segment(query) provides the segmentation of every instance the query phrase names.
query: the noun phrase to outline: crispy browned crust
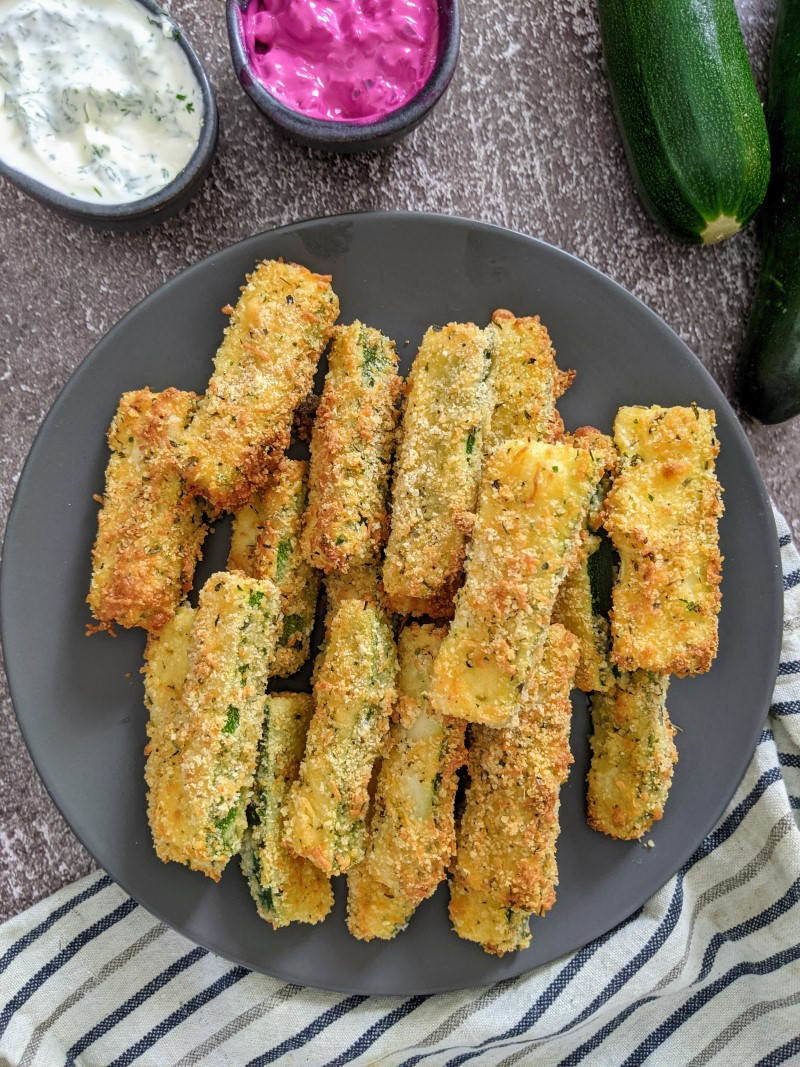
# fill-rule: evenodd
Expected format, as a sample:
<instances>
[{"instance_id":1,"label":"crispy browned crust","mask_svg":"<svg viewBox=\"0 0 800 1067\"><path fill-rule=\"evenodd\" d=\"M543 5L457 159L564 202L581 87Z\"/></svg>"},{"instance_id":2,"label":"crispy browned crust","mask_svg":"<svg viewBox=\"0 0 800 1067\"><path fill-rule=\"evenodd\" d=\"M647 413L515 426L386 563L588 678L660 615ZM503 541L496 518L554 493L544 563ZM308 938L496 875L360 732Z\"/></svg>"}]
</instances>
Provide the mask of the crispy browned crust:
<instances>
[{"instance_id":1,"label":"crispy browned crust","mask_svg":"<svg viewBox=\"0 0 800 1067\"><path fill-rule=\"evenodd\" d=\"M506 309L498 309L493 312L489 331L494 332L496 340L490 382L493 392L493 409L490 429L486 437L485 452L487 456L503 441L528 437L537 440L556 441L563 434L564 425L555 403L575 379L575 371L561 371L555 361L555 353L547 330L538 316L518 317Z\"/></svg>"},{"instance_id":2,"label":"crispy browned crust","mask_svg":"<svg viewBox=\"0 0 800 1067\"><path fill-rule=\"evenodd\" d=\"M318 394L310 393L301 401L295 411L292 429L292 435L308 445L311 441L314 421L320 398Z\"/></svg>"},{"instance_id":3,"label":"crispy browned crust","mask_svg":"<svg viewBox=\"0 0 800 1067\"><path fill-rule=\"evenodd\" d=\"M666 706L666 696L669 680L667 676L638 671L631 674L623 673L610 692L591 694L593 732L591 738L592 759L588 776L587 821L592 828L615 838L626 840L638 839L662 818L678 755L674 742L676 730L670 721Z\"/></svg>"},{"instance_id":4,"label":"crispy browned crust","mask_svg":"<svg viewBox=\"0 0 800 1067\"><path fill-rule=\"evenodd\" d=\"M197 399L195 395L170 388L158 394L144 389L123 394L107 435L111 454L106 471L105 488L92 555L93 572L87 600L99 625L91 629L110 629L113 624L157 631L172 617L185 593L191 588L195 568L207 530L200 503L186 490L173 458L171 443L190 416Z\"/></svg>"},{"instance_id":5,"label":"crispy browned crust","mask_svg":"<svg viewBox=\"0 0 800 1067\"><path fill-rule=\"evenodd\" d=\"M621 670L642 669L681 677L708 671L718 647L717 618L720 607L721 557L718 545L718 521L723 511L721 488L713 470L719 447L714 431L714 412L693 407L622 407L615 420L615 439L621 453L621 470L606 498L604 523L620 556L619 576L614 588L611 621L614 661Z\"/></svg>"},{"instance_id":6,"label":"crispy browned crust","mask_svg":"<svg viewBox=\"0 0 800 1067\"><path fill-rule=\"evenodd\" d=\"M278 261L262 261L248 278L235 308L225 308L231 319L215 358L214 372L193 418L178 443L177 454L184 474L198 492L220 510L236 510L261 488L288 445L295 410L310 392L317 363L331 335L339 310L338 300L330 285L330 276L314 274L300 265Z\"/></svg>"},{"instance_id":7,"label":"crispy browned crust","mask_svg":"<svg viewBox=\"0 0 800 1067\"><path fill-rule=\"evenodd\" d=\"M484 438L490 418L490 388L487 379L494 338L472 323L450 323L441 328L429 328L423 339L406 384L407 400L399 436L392 493L392 518L382 578L392 609L404 615L409 607L419 614L448 617L452 595L460 583L467 542L472 529L480 479Z\"/></svg>"},{"instance_id":8,"label":"crispy browned crust","mask_svg":"<svg viewBox=\"0 0 800 1067\"><path fill-rule=\"evenodd\" d=\"M329 367L312 434L308 506L303 541L304 556L311 564L327 573L376 562L388 535L389 523L387 504L390 468L394 449L402 381L396 373L397 359L394 343L379 332L356 321L349 326L336 328L329 358Z\"/></svg>"},{"instance_id":9,"label":"crispy browned crust","mask_svg":"<svg viewBox=\"0 0 800 1067\"><path fill-rule=\"evenodd\" d=\"M401 616L427 616L438 621L444 621L452 619L455 609L455 596L463 581L463 571L459 570L458 574L454 575L440 587L436 595L430 598L422 598L399 595L392 597L387 597L387 603L392 611Z\"/></svg>"},{"instance_id":10,"label":"crispy browned crust","mask_svg":"<svg viewBox=\"0 0 800 1067\"><path fill-rule=\"evenodd\" d=\"M468 760L469 782L463 815L458 830L450 914L457 935L480 942L487 952L501 955L509 948L497 934L496 921L486 921L485 903L492 905L488 915L508 912L508 922L516 929L520 913L543 915L555 902L557 880L556 843L559 832L559 793L573 760L569 747L571 711L570 692L578 659L577 641L561 625L552 625L547 632L544 655L537 674L536 697L521 707L518 727L496 729L473 727Z\"/></svg>"},{"instance_id":11,"label":"crispy browned crust","mask_svg":"<svg viewBox=\"0 0 800 1067\"><path fill-rule=\"evenodd\" d=\"M578 428L570 434L564 435L564 440L572 442L575 447L587 449L598 457L602 463L602 472L615 474L619 465L619 454L612 438L593 426L586 425Z\"/></svg>"}]
</instances>

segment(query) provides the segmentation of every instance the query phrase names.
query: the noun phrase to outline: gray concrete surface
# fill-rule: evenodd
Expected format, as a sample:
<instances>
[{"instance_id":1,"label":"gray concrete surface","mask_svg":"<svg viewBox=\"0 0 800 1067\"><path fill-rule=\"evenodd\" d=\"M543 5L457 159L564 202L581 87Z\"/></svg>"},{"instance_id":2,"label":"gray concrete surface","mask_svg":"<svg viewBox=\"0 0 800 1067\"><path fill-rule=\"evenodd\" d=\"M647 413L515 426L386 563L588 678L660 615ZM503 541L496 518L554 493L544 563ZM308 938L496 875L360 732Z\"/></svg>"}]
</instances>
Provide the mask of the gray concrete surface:
<instances>
[{"instance_id":1,"label":"gray concrete surface","mask_svg":"<svg viewBox=\"0 0 800 1067\"><path fill-rule=\"evenodd\" d=\"M442 104L408 140L379 154L347 158L326 157L285 143L255 112L231 75L222 0L173 0L171 8L205 62L218 96L223 135L213 171L200 196L180 217L144 234L120 237L100 234L62 221L0 179L0 433L0 520L5 521L21 466L40 422L64 382L87 351L130 306L182 268L246 235L297 219L352 210L407 208L459 214L510 226L561 246L612 276L652 307L686 340L730 396L736 356L753 287L757 257L751 232L714 249L688 249L675 245L646 218L633 192L609 105L592 0L551 0L541 3L464 0L464 33L458 73ZM0 918L13 914L89 870L93 864L51 804L27 755L4 687L0 731ZM746 428L770 491L800 534L800 420L778 428ZM739 5L748 44L761 87L774 15L773 0L744 0Z\"/></svg>"}]
</instances>

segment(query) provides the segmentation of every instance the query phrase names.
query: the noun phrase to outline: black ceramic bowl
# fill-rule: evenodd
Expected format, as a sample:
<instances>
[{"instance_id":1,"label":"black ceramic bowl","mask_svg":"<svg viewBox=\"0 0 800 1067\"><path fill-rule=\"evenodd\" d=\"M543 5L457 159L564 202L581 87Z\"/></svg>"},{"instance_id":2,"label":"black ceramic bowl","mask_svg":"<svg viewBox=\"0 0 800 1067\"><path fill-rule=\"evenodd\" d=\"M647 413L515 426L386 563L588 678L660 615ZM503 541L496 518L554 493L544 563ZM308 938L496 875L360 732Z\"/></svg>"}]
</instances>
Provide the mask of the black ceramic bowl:
<instances>
[{"instance_id":1,"label":"black ceramic bowl","mask_svg":"<svg viewBox=\"0 0 800 1067\"><path fill-rule=\"evenodd\" d=\"M149 197L124 203L103 205L77 200L46 185L7 165L0 158L0 173L18 186L24 192L60 214L75 221L86 223L96 228L124 232L146 228L176 213L187 204L196 193L207 175L215 152L218 134L218 118L215 98L209 81L197 55L181 31L177 39L184 51L201 90L204 112L204 119L198 143L187 164L174 180ZM174 21L152 0L137 0L150 14Z\"/></svg>"},{"instance_id":2,"label":"black ceramic bowl","mask_svg":"<svg viewBox=\"0 0 800 1067\"><path fill-rule=\"evenodd\" d=\"M243 38L240 12L246 8L248 0L226 0L228 33L234 69L242 87L261 112L283 131L302 144L333 152L350 153L380 148L402 138L417 126L445 92L455 70L460 42L460 21L458 0L438 0L440 27L439 49L434 69L425 85L407 104L374 123L362 124L314 119L288 108L273 96L257 78L250 68Z\"/></svg>"}]
</instances>

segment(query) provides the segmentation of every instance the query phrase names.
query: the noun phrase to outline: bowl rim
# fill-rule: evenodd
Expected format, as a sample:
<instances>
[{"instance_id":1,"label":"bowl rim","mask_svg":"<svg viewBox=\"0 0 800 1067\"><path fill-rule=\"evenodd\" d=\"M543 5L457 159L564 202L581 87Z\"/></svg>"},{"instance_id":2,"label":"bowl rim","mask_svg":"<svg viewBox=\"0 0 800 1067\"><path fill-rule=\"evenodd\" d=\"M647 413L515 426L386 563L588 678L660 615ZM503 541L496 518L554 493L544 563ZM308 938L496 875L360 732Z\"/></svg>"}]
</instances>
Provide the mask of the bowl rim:
<instances>
[{"instance_id":1,"label":"bowl rim","mask_svg":"<svg viewBox=\"0 0 800 1067\"><path fill-rule=\"evenodd\" d=\"M215 96L210 82L197 54L177 21L154 0L133 0L150 14L167 20L178 34L172 38L182 48L200 88L204 111L199 138L190 158L180 172L167 185L146 197L115 204L97 204L72 197L9 165L0 156L0 173L27 194L54 208L75 218L83 217L90 221L115 221L134 220L158 212L182 196L203 170L214 154L218 133L218 114Z\"/></svg>"},{"instance_id":2,"label":"bowl rim","mask_svg":"<svg viewBox=\"0 0 800 1067\"><path fill-rule=\"evenodd\" d=\"M333 144L369 144L377 139L389 137L416 125L441 97L449 84L455 70L459 53L461 26L459 0L437 0L440 24L447 29L440 41L438 53L433 70L421 89L406 103L377 121L366 124L314 118L292 109L273 96L251 69L242 35L240 14L251 0L226 0L226 18L231 55L236 76L241 86L260 110L281 128L308 141Z\"/></svg>"}]
</instances>

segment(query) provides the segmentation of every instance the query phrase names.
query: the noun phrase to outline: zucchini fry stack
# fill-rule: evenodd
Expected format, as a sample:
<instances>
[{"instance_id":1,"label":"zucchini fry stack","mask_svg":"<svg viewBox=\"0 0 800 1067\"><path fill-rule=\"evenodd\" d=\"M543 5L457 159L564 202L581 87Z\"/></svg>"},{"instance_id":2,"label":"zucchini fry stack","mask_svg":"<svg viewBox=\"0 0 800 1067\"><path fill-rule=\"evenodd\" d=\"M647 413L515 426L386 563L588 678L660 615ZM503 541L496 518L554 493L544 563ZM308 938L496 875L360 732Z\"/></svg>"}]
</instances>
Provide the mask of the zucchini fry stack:
<instances>
[{"instance_id":1,"label":"zucchini fry stack","mask_svg":"<svg viewBox=\"0 0 800 1067\"><path fill-rule=\"evenodd\" d=\"M218 879L236 853L259 915L274 927L322 921L333 907L332 876L348 873L348 929L359 940L390 939L406 927L418 906L450 877L450 916L456 934L499 956L528 946L531 919L552 909L556 894L560 791L572 761L569 745L572 682L589 694L593 727L587 802L588 825L619 840L639 839L663 813L677 757L666 701L669 679L707 671L717 651L720 569L717 524L722 511L713 412L692 407L621 407L612 439L588 426L567 435L556 404L575 376L559 369L547 330L539 320L498 309L485 329L466 322L427 329L403 389L394 342L360 321L335 328L340 306L328 277L283 261L264 261L249 275L230 317L205 395L144 389L124 394L107 436L111 448L87 599L100 629L145 628L148 817L157 855ZM185 602L206 530L204 514L234 513L227 570L208 579L194 608ZM311 462L286 458L294 413L310 391L318 360L332 338L328 370L311 436ZM312 675L312 693L266 692L273 679L293 675L307 660L322 575L326 593L325 633ZM468 768L461 820L455 818L459 770Z\"/></svg>"},{"instance_id":2,"label":"zucchini fry stack","mask_svg":"<svg viewBox=\"0 0 800 1067\"><path fill-rule=\"evenodd\" d=\"M530 692L535 695L522 701L517 726L501 729L474 727L468 761L470 782L458 832L456 862L450 887L450 916L458 936L480 943L486 952L498 955L524 948L530 943L529 917L546 913L554 904L557 882L556 843L559 831L559 792L573 760L569 748L571 711L570 694L578 659L577 641L561 625L552 625L546 632L544 653Z\"/></svg>"},{"instance_id":3,"label":"zucchini fry stack","mask_svg":"<svg viewBox=\"0 0 800 1067\"><path fill-rule=\"evenodd\" d=\"M249 579L240 574L223 572L213 575L203 588L189 627L191 608L181 609L174 621L148 643L145 665L145 694L151 714L147 750L148 813L156 852L162 860L181 862L217 881L231 856L239 851L245 827L263 721L266 688L280 610L278 593L272 582ZM178 685L186 670L178 697Z\"/></svg>"},{"instance_id":4,"label":"zucchini fry stack","mask_svg":"<svg viewBox=\"0 0 800 1067\"><path fill-rule=\"evenodd\" d=\"M472 528L480 481L484 440L491 414L491 393L488 381L495 338L472 324L451 323L441 328L431 327L424 336L407 382L407 400L399 439L392 492L392 522L382 577L390 606L395 613L447 618L452 615L454 594L460 584L467 543Z\"/></svg>"},{"instance_id":5,"label":"zucchini fry stack","mask_svg":"<svg viewBox=\"0 0 800 1067\"><path fill-rule=\"evenodd\" d=\"M319 588L319 574L303 559L300 541L307 495L307 463L284 458L278 466L268 487L255 495L234 515L230 550L227 565L228 570L237 570L249 577L270 579L276 586L280 595L281 617L276 648L270 671L270 676L284 678L297 672L308 658Z\"/></svg>"},{"instance_id":6,"label":"zucchini fry stack","mask_svg":"<svg viewBox=\"0 0 800 1067\"><path fill-rule=\"evenodd\" d=\"M111 630L114 623L127 627L141 627L154 633L172 617L190 586L207 530L200 503L185 489L184 481L172 458L171 442L182 432L198 401L195 394L169 388L158 394L145 389L123 394L107 435L111 454L105 474L105 490L98 518L98 532L92 552L92 577L87 601L101 629Z\"/></svg>"},{"instance_id":7,"label":"zucchini fry stack","mask_svg":"<svg viewBox=\"0 0 800 1067\"><path fill-rule=\"evenodd\" d=\"M377 780L365 859L348 872L348 929L361 940L390 939L405 927L419 903L431 895L445 876L445 870L455 850L454 808L458 769L465 761L465 722L435 713L428 699L432 666L445 631L442 627L412 623L401 631L398 641L399 670L397 711Z\"/></svg>"}]
</instances>

